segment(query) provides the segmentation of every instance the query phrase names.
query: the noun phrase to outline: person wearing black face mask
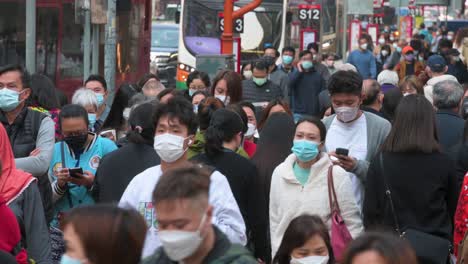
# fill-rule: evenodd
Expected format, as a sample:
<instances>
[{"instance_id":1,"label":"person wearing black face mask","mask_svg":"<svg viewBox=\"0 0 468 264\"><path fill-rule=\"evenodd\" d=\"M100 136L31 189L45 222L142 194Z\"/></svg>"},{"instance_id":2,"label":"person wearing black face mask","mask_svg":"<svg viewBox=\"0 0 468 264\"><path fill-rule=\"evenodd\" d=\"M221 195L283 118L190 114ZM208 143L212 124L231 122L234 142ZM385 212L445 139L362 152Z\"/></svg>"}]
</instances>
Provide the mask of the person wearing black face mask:
<instances>
[{"instance_id":1,"label":"person wearing black face mask","mask_svg":"<svg viewBox=\"0 0 468 264\"><path fill-rule=\"evenodd\" d=\"M94 200L92 197L89 189L93 186L95 175L101 160L105 155L117 149L115 143L110 140L88 132L88 128L89 122L86 110L81 105L71 105L63 106L59 116L59 121L63 137L63 141L55 144L53 157L49 169L49 176L53 181L52 186L55 205L54 217L51 223L52 226L59 227L59 217L65 212L74 207L89 204L94 204ZM70 168L81 168L82 172L71 172Z\"/></svg>"}]
</instances>

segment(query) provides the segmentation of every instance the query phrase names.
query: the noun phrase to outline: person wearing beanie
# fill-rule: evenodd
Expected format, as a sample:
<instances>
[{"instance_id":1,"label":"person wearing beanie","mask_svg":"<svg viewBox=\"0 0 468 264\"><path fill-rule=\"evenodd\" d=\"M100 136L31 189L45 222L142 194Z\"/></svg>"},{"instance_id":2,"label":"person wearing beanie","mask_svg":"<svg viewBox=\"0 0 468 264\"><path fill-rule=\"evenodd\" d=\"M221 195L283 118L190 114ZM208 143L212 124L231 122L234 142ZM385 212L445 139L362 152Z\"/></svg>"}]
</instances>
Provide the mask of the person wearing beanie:
<instances>
[{"instance_id":1,"label":"person wearing beanie","mask_svg":"<svg viewBox=\"0 0 468 264\"><path fill-rule=\"evenodd\" d=\"M424 93L426 98L433 104L433 88L435 84L442 81L449 80L457 81L456 77L452 75L446 74L448 70L446 59L439 55L433 55L428 58L427 65L425 71L431 78L429 79L424 87Z\"/></svg>"},{"instance_id":2,"label":"person wearing beanie","mask_svg":"<svg viewBox=\"0 0 468 264\"><path fill-rule=\"evenodd\" d=\"M394 71L388 70L384 70L379 74L377 78L377 82L380 84L381 88L384 93L393 88L397 87L399 82L399 78L398 74Z\"/></svg>"},{"instance_id":3,"label":"person wearing beanie","mask_svg":"<svg viewBox=\"0 0 468 264\"><path fill-rule=\"evenodd\" d=\"M147 116L151 116L154 111L155 106L151 103L145 103L138 106L131 111L129 119L129 127L130 131L127 134L128 143L121 148L103 157L97 170L95 183L93 189L93 196L97 203L114 203L119 201L127 186L134 176L149 168L160 164L160 159L154 150L153 146L155 126L151 119Z\"/></svg>"},{"instance_id":4,"label":"person wearing beanie","mask_svg":"<svg viewBox=\"0 0 468 264\"><path fill-rule=\"evenodd\" d=\"M405 46L402 50L403 60L399 62L395 68L396 72L398 73L399 79L404 79L405 75L406 76L414 75L417 76L422 72L424 71L424 67L423 63L418 60L414 50L411 46Z\"/></svg>"}]
</instances>

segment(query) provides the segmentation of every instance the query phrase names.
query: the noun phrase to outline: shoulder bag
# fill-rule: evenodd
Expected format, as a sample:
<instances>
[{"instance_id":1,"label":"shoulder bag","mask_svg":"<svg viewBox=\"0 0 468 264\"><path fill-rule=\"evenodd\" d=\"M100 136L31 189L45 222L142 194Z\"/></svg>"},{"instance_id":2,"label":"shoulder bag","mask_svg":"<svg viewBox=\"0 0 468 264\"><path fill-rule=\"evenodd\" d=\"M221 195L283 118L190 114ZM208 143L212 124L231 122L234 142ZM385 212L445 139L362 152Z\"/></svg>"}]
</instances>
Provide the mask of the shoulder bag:
<instances>
[{"instance_id":1,"label":"shoulder bag","mask_svg":"<svg viewBox=\"0 0 468 264\"><path fill-rule=\"evenodd\" d=\"M392 197L391 190L384 172L383 159L382 152L379 156L380 162L380 168L385 186L385 194L388 199L394 223L395 231L399 234L400 238L407 240L413 248L420 263L437 264L444 264L448 263L450 255L451 247L450 241L444 238L410 228L403 231L400 228Z\"/></svg>"},{"instance_id":2,"label":"shoulder bag","mask_svg":"<svg viewBox=\"0 0 468 264\"><path fill-rule=\"evenodd\" d=\"M328 186L329 202L331 213L331 242L336 260L340 261L350 241L354 240L353 239L342 217L336 195L333 178L333 166L330 166L328 172Z\"/></svg>"}]
</instances>

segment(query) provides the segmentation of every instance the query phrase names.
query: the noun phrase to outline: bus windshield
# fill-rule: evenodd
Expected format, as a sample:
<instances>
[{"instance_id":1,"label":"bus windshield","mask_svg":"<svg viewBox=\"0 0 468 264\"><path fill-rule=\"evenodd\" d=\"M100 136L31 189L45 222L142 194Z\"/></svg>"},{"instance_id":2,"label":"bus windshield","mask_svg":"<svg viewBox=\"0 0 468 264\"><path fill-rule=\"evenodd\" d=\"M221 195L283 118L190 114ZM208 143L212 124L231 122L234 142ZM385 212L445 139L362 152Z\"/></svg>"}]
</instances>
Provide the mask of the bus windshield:
<instances>
[{"instance_id":1,"label":"bus windshield","mask_svg":"<svg viewBox=\"0 0 468 264\"><path fill-rule=\"evenodd\" d=\"M189 1L184 1L183 28L184 43L191 54L195 56L199 54L220 54L221 46L220 38L222 33L220 27L220 15L223 11L224 7L224 1L220 0L191 0ZM254 12L250 12L244 15L244 24L243 33L239 35L241 39L242 52L256 52L263 49L265 44L271 44L277 48L280 42L282 26L282 0L269 0L264 2ZM235 10L245 5L250 0L240 0L235 3Z\"/></svg>"},{"instance_id":2,"label":"bus windshield","mask_svg":"<svg viewBox=\"0 0 468 264\"><path fill-rule=\"evenodd\" d=\"M152 35L151 46L153 49L156 48L177 48L178 46L178 36L179 32L178 31L178 27L174 26L163 26L157 25L152 27Z\"/></svg>"}]
</instances>

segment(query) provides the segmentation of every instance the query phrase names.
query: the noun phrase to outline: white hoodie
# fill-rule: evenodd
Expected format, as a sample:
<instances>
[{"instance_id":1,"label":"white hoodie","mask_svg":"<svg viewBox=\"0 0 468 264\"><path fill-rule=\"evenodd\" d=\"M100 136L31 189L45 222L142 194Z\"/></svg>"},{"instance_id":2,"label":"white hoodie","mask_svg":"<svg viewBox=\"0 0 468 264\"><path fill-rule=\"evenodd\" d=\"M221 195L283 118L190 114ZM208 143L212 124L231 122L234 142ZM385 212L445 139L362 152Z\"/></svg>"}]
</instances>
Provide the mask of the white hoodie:
<instances>
[{"instance_id":1,"label":"white hoodie","mask_svg":"<svg viewBox=\"0 0 468 264\"><path fill-rule=\"evenodd\" d=\"M144 246L142 259L154 253L157 248L161 246L158 236L158 232L156 214L152 202L152 193L162 174L160 165L150 168L135 176L126 189L118 205L124 208L132 208L138 210L147 222L148 229ZM211 181L209 195L209 202L214 208L214 213L212 221L229 239L233 243L245 245L247 241L245 224L226 177L215 170L211 176Z\"/></svg>"},{"instance_id":2,"label":"white hoodie","mask_svg":"<svg viewBox=\"0 0 468 264\"><path fill-rule=\"evenodd\" d=\"M272 176L270 196L270 227L272 254L274 256L280 245L285 231L293 219L303 214L316 215L321 217L330 231L331 223L328 190L328 170L332 163L329 157L326 153L320 153L320 159L311 167L309 179L303 187L296 178L293 169L293 165L296 161L296 157L293 153L281 164L275 169ZM355 238L363 231L363 225L359 207L356 200L350 178L347 172L339 166L334 166L333 171L334 184L338 202L341 211L341 215L352 237Z\"/></svg>"},{"instance_id":3,"label":"white hoodie","mask_svg":"<svg viewBox=\"0 0 468 264\"><path fill-rule=\"evenodd\" d=\"M428 80L426 85L424 87L424 93L426 98L433 104L433 86L439 82L447 80L457 81L456 77L446 74L440 76L434 77Z\"/></svg>"}]
</instances>

